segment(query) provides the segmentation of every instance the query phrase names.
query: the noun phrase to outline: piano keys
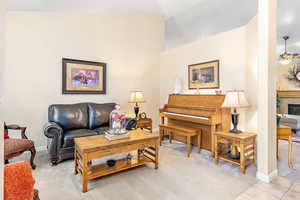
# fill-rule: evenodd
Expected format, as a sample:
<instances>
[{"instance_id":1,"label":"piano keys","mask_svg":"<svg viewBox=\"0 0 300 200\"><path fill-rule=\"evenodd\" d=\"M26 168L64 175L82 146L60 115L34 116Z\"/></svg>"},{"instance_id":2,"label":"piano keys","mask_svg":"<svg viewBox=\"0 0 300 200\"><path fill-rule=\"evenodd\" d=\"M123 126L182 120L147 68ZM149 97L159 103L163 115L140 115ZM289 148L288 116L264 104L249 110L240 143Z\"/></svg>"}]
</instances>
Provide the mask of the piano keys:
<instances>
[{"instance_id":1,"label":"piano keys","mask_svg":"<svg viewBox=\"0 0 300 200\"><path fill-rule=\"evenodd\" d=\"M165 123L166 121L183 125L200 128L202 132L201 144L201 148L203 148L211 151L214 156L214 133L221 130L226 131L230 129L230 109L226 108L222 108L221 106L225 98L225 95L218 95L210 94L206 95L198 94L200 95L188 94L171 94L168 99L168 103L164 105L164 107L159 110L161 119L161 123ZM185 138L181 138L177 135L177 140L185 142ZM192 141L194 145L197 145L197 141L196 139Z\"/></svg>"},{"instance_id":2,"label":"piano keys","mask_svg":"<svg viewBox=\"0 0 300 200\"><path fill-rule=\"evenodd\" d=\"M179 116L191 118L201 119L205 120L209 120L209 118L208 117L193 115L189 115L176 113L170 112L163 112L163 114L168 115Z\"/></svg>"}]
</instances>

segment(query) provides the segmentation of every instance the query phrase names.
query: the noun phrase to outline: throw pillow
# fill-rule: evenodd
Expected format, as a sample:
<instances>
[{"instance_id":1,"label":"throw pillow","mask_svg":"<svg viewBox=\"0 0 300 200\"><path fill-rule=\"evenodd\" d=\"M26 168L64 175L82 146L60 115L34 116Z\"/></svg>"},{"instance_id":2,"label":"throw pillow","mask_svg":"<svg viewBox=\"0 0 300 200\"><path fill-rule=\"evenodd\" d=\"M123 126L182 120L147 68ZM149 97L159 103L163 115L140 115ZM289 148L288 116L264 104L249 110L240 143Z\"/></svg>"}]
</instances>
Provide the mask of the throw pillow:
<instances>
[{"instance_id":1,"label":"throw pillow","mask_svg":"<svg viewBox=\"0 0 300 200\"><path fill-rule=\"evenodd\" d=\"M4 139L9 139L8 130L6 130L8 129L4 130Z\"/></svg>"}]
</instances>

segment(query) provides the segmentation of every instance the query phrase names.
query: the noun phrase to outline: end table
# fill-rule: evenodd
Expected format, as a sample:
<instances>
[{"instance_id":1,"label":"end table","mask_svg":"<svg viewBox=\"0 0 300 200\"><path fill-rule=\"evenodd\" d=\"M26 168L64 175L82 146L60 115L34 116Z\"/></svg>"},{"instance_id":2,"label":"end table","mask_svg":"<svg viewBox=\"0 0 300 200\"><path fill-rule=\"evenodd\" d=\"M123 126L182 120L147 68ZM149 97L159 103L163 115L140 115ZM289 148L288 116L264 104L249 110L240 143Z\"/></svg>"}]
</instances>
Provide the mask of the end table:
<instances>
[{"instance_id":1,"label":"end table","mask_svg":"<svg viewBox=\"0 0 300 200\"><path fill-rule=\"evenodd\" d=\"M292 129L290 127L282 125L278 125L280 126L277 126L277 159L279 159L278 140L287 140L288 142L288 166L289 168L293 168L292 156L292 152L293 146L292 148L293 143L292 138Z\"/></svg>"},{"instance_id":2,"label":"end table","mask_svg":"<svg viewBox=\"0 0 300 200\"><path fill-rule=\"evenodd\" d=\"M141 128L142 130L145 129L151 132L152 134L152 120L151 118L147 118L146 113L142 113L140 114L139 115L139 116L137 120L137 123L136 128Z\"/></svg>"},{"instance_id":3,"label":"end table","mask_svg":"<svg viewBox=\"0 0 300 200\"><path fill-rule=\"evenodd\" d=\"M247 132L243 132L239 134L237 134L226 132L216 132L215 135L215 162L218 163L219 159L220 159L236 164L240 166L240 172L245 174L245 170L246 166L252 163L256 166L256 134ZM229 153L225 151L225 153L220 151L223 149L218 148L222 145L220 144L229 144L233 146L231 147L239 147L240 149L240 159L233 159L229 157Z\"/></svg>"}]
</instances>

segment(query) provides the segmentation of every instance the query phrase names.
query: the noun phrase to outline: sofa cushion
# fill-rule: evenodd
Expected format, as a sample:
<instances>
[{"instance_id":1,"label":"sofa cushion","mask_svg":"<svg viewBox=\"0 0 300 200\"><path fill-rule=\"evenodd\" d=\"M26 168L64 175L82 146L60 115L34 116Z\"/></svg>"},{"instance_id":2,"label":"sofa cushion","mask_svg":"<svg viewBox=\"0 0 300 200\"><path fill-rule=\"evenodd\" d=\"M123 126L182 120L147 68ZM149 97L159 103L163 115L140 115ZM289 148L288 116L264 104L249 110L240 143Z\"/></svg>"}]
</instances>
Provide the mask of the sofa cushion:
<instances>
[{"instance_id":1,"label":"sofa cushion","mask_svg":"<svg viewBox=\"0 0 300 200\"><path fill-rule=\"evenodd\" d=\"M89 127L90 129L94 129L101 126L108 126L109 122L109 117L111 112L114 108L116 104L115 103L97 104L90 103L88 104L89 112Z\"/></svg>"},{"instance_id":2,"label":"sofa cushion","mask_svg":"<svg viewBox=\"0 0 300 200\"><path fill-rule=\"evenodd\" d=\"M64 104L58 105L51 105L49 108L48 116L49 120L49 122L54 122L60 125L64 130L77 129L83 129L88 127L88 117L87 104L82 103L80 104L76 104L62 105Z\"/></svg>"},{"instance_id":3,"label":"sofa cushion","mask_svg":"<svg viewBox=\"0 0 300 200\"><path fill-rule=\"evenodd\" d=\"M63 145L64 149L66 147L73 147L74 145L74 138L77 138L81 137L97 135L97 132L87 129L75 129L77 130L73 130L65 131L64 134L64 140Z\"/></svg>"},{"instance_id":4,"label":"sofa cushion","mask_svg":"<svg viewBox=\"0 0 300 200\"><path fill-rule=\"evenodd\" d=\"M96 134L105 134L105 132L109 130L109 127L107 126L101 126L103 127L99 127L95 129L92 130L96 132L98 133Z\"/></svg>"}]
</instances>

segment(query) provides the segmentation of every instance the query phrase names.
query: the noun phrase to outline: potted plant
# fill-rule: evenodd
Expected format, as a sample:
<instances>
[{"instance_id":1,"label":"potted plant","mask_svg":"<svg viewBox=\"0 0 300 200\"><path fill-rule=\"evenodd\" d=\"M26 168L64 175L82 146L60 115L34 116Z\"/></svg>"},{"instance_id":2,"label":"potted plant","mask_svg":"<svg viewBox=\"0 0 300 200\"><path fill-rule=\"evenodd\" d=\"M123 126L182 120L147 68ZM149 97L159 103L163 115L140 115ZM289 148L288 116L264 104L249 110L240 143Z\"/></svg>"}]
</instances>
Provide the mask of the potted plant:
<instances>
[{"instance_id":1,"label":"potted plant","mask_svg":"<svg viewBox=\"0 0 300 200\"><path fill-rule=\"evenodd\" d=\"M276 100L277 114L277 126L278 126L280 122L281 116L279 113L280 105L280 97L277 93Z\"/></svg>"}]
</instances>

